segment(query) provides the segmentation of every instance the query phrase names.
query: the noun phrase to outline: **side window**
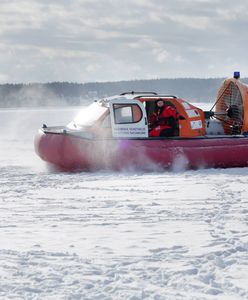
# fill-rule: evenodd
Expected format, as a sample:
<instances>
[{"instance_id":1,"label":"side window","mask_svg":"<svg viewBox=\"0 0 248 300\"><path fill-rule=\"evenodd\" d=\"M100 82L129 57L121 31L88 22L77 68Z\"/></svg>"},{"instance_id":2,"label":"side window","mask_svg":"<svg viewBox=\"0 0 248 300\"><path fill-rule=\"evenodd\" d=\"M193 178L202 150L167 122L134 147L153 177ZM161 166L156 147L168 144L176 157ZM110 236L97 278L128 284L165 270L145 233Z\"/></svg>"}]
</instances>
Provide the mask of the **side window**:
<instances>
[{"instance_id":1,"label":"side window","mask_svg":"<svg viewBox=\"0 0 248 300\"><path fill-rule=\"evenodd\" d=\"M114 104L113 106L114 112L115 124L135 123L140 121L142 117L142 112L140 108L137 104L128 104L130 105L124 104Z\"/></svg>"}]
</instances>

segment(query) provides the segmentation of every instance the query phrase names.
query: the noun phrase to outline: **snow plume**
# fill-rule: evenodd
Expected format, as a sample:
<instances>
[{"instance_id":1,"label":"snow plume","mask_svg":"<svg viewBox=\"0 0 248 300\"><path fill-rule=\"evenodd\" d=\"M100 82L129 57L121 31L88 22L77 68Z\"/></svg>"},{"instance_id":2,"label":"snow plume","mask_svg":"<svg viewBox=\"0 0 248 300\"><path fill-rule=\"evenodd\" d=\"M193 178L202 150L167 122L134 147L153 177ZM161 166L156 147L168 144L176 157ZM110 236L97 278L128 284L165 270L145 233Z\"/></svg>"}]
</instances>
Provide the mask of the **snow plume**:
<instances>
[{"instance_id":1,"label":"snow plume","mask_svg":"<svg viewBox=\"0 0 248 300\"><path fill-rule=\"evenodd\" d=\"M33 83L33 84L22 85L21 88L13 88L10 93L10 94L6 96L8 103L9 106L28 107L47 106L51 106L61 104L62 100L46 85L44 84Z\"/></svg>"},{"instance_id":2,"label":"snow plume","mask_svg":"<svg viewBox=\"0 0 248 300\"><path fill-rule=\"evenodd\" d=\"M126 140L121 140L119 144L118 151L120 151L120 153L124 153L124 158L125 156L125 152L129 153L129 158L125 166L121 167L123 171L128 171L130 172L139 170L143 171L154 172L159 172L163 170L162 166L158 163L154 161L147 155L145 147L136 147L132 145L132 141ZM130 152L130 148L131 150L131 155Z\"/></svg>"},{"instance_id":3,"label":"snow plume","mask_svg":"<svg viewBox=\"0 0 248 300\"><path fill-rule=\"evenodd\" d=\"M0 166L24 166L34 168L43 171L45 165L35 153L33 141L35 135L43 123L54 125L62 125L68 123L72 118L75 113L76 108L71 108L64 109L30 108L6 109L0 109L0 137L1 141L0 152Z\"/></svg>"},{"instance_id":4,"label":"snow plume","mask_svg":"<svg viewBox=\"0 0 248 300\"><path fill-rule=\"evenodd\" d=\"M160 172L165 169L159 163L154 161L147 155L145 147L138 147L133 140L123 139L119 140L104 138L102 139L90 140L89 143L79 144L77 139L74 146L78 148L79 152L81 152L81 156L86 158L86 161L89 161L90 165L90 170L92 171L101 169L102 170L111 170L130 173L139 171L154 172Z\"/></svg>"},{"instance_id":5,"label":"snow plume","mask_svg":"<svg viewBox=\"0 0 248 300\"><path fill-rule=\"evenodd\" d=\"M175 158L172 165L171 169L175 172L179 172L184 171L188 169L189 162L187 158L183 152L182 153L178 153Z\"/></svg>"},{"instance_id":6,"label":"snow plume","mask_svg":"<svg viewBox=\"0 0 248 300\"><path fill-rule=\"evenodd\" d=\"M36 157L34 153L33 146L33 136L37 128L33 127L32 124L35 124L38 114L31 109L12 109L8 110L0 110L0 136L1 140L0 155L0 166L21 166L25 165L26 167L43 168L41 163Z\"/></svg>"}]
</instances>

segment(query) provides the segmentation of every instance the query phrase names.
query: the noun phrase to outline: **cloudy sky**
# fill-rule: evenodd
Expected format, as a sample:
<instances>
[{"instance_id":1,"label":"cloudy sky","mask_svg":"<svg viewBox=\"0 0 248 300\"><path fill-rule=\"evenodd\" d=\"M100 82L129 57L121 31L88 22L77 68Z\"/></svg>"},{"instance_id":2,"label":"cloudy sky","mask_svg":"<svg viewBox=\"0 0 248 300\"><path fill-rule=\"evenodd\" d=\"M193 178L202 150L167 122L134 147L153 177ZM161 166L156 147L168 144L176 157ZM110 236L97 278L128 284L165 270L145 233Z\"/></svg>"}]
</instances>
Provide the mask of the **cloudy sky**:
<instances>
[{"instance_id":1,"label":"cloudy sky","mask_svg":"<svg viewBox=\"0 0 248 300\"><path fill-rule=\"evenodd\" d=\"M242 0L109 0L0 0L0 83L68 81L73 82L112 81L135 79L191 77L231 77L234 70L240 70L242 77L248 77L248 62L246 45L248 44L248 1Z\"/></svg>"}]
</instances>

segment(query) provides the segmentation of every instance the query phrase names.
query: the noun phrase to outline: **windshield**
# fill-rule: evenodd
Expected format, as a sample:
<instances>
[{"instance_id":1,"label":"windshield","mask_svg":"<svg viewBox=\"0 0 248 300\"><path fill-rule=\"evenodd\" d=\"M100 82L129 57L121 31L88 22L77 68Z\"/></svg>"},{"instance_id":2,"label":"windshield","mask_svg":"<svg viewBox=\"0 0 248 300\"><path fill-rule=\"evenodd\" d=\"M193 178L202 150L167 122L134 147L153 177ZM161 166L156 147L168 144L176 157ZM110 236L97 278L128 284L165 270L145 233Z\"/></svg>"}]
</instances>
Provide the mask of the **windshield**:
<instances>
[{"instance_id":1,"label":"windshield","mask_svg":"<svg viewBox=\"0 0 248 300\"><path fill-rule=\"evenodd\" d=\"M108 110L108 108L100 105L98 102L94 102L89 106L82 109L76 116L72 122L68 124L68 127L79 127L90 126L94 125L97 120Z\"/></svg>"}]
</instances>

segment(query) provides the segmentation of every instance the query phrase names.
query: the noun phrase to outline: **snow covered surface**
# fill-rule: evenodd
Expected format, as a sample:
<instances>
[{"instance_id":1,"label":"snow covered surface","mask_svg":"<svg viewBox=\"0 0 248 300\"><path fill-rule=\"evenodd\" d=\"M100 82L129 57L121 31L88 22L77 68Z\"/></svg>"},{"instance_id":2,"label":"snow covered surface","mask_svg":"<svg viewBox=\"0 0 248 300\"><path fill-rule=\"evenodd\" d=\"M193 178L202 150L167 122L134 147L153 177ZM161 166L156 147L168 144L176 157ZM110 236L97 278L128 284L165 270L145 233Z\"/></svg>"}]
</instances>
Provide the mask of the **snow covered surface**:
<instances>
[{"instance_id":1,"label":"snow covered surface","mask_svg":"<svg viewBox=\"0 0 248 300\"><path fill-rule=\"evenodd\" d=\"M79 173L69 174L51 172L35 154L33 148L33 137L39 127L44 123L51 125L68 124L77 112L76 108L63 109L24 109L0 110L0 242L0 299L178 299L248 299L248 168L199 170L195 171L142 173L138 171L114 173L115 172Z\"/></svg>"}]
</instances>

